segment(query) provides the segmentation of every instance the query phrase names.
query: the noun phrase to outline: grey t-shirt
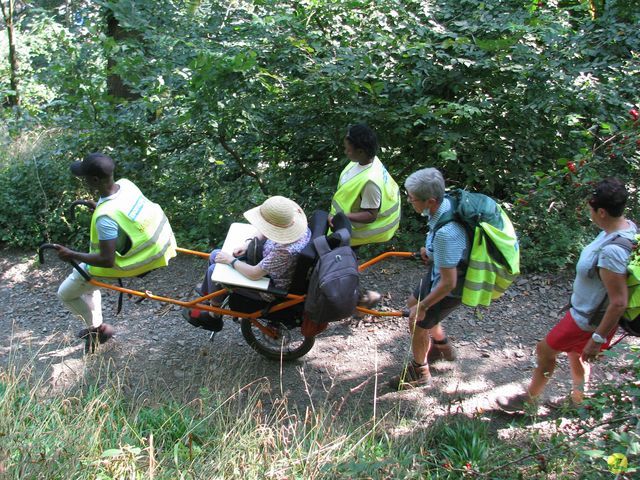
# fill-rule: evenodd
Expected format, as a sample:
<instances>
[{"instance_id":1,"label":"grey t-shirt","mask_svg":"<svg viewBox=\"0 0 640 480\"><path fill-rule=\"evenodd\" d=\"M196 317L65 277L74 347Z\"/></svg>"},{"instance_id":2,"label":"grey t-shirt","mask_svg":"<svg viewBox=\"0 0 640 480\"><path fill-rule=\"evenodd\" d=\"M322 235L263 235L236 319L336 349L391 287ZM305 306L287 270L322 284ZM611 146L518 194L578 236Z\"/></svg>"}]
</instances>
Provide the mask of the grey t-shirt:
<instances>
[{"instance_id":1,"label":"grey t-shirt","mask_svg":"<svg viewBox=\"0 0 640 480\"><path fill-rule=\"evenodd\" d=\"M597 257L597 266L618 274L625 274L629 256L629 252L621 246L611 244L603 246L617 235L633 239L637 231L636 225L628 219L628 228L607 234L603 230L581 253L576 268L576 272L571 299L571 314L580 328L586 331L594 331L597 327L589 324L589 320L602 303L606 295L606 289L596 270L591 270Z\"/></svg>"}]
</instances>

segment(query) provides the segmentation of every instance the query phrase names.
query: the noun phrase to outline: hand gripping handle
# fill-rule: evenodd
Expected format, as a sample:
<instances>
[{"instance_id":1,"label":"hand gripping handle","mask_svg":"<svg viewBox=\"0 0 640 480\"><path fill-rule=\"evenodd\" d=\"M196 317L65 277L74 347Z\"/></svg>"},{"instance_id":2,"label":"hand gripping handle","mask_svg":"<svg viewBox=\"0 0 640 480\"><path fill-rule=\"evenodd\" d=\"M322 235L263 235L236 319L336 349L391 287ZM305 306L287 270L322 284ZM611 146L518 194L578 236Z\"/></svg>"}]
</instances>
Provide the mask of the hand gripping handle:
<instances>
[{"instance_id":1,"label":"hand gripping handle","mask_svg":"<svg viewBox=\"0 0 640 480\"><path fill-rule=\"evenodd\" d=\"M38 251L39 263L44 265L44 250L50 249L57 250L58 244L45 243L40 246ZM79 264L74 260L69 261L75 269L79 272L86 281L90 281L92 279L87 272L79 266Z\"/></svg>"}]
</instances>

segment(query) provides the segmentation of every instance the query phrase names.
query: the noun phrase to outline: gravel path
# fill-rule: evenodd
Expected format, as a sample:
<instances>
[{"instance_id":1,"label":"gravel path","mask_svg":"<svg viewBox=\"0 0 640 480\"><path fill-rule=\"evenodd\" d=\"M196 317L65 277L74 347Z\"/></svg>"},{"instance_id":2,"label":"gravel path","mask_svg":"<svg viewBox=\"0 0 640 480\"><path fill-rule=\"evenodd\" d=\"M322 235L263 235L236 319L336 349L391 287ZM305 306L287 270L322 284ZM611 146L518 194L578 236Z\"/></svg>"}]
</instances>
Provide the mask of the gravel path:
<instances>
[{"instance_id":1,"label":"gravel path","mask_svg":"<svg viewBox=\"0 0 640 480\"><path fill-rule=\"evenodd\" d=\"M117 334L112 341L100 347L99 354L84 358L82 345L73 335L83 324L64 309L54 294L70 269L51 254L45 266L39 268L34 254L5 249L0 254L1 279L0 294L0 367L30 368L40 375L52 390L65 389L108 372L117 372L132 394L144 398L172 398L182 402L194 398L202 387L213 388L217 385L246 385L262 378L270 393L264 399L265 406L283 399L302 408L334 402L369 408L375 404L380 413L404 406L426 418L450 412L470 413L491 410L496 395L513 392L529 378L533 364L535 344L558 319L558 310L566 303L570 289L570 278L565 275L524 275L491 308L479 311L463 307L445 321L445 326L458 351L459 361L439 363L433 367L435 382L434 389L392 393L386 386L386 380L397 373L410 354L406 320L392 317L368 317L334 323L319 336L313 349L300 360L284 364L267 360L252 350L242 338L238 325L226 317L225 328L210 343L208 333L186 324L175 306L148 301L137 304L125 299L123 313L115 317L117 296L111 291L103 295L105 318L117 328ZM363 286L383 292L382 309L400 309L423 269L416 261L395 259L371 267L363 277ZM184 298L200 278L206 265L203 259L180 256L168 268L131 283L133 288L150 290L157 294ZM567 393L570 385L566 357L561 357L557 372L547 391L551 397ZM609 360L594 371L594 378L613 378L615 361Z\"/></svg>"}]
</instances>

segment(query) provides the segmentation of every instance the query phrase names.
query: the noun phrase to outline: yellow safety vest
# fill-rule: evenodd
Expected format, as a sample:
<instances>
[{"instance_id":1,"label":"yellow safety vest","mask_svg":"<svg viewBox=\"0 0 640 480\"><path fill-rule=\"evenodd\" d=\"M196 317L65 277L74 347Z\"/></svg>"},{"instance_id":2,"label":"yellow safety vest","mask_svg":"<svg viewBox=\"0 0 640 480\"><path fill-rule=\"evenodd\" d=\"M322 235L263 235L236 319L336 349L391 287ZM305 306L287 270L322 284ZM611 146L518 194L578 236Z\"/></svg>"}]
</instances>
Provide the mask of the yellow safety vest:
<instances>
[{"instance_id":1,"label":"yellow safety vest","mask_svg":"<svg viewBox=\"0 0 640 480\"><path fill-rule=\"evenodd\" d=\"M168 220L160 206L148 200L133 183L125 179L121 179L115 183L121 187L115 198L106 201L97 206L92 217L90 233L90 253L99 253L99 241L96 223L98 217L106 215L116 222L129 238L132 246L123 255L116 251L114 267L110 268L99 267L91 265L87 267L91 275L101 277L130 277L137 276L154 269L168 265L168 261L176 255L176 242Z\"/></svg>"},{"instance_id":2,"label":"yellow safety vest","mask_svg":"<svg viewBox=\"0 0 640 480\"><path fill-rule=\"evenodd\" d=\"M629 290L628 304L627 309L623 315L623 317L629 320L633 320L640 315L640 255L636 254L634 258L633 254L630 258L630 262L628 268L627 286ZM636 235L636 239L640 244L640 235Z\"/></svg>"},{"instance_id":3,"label":"yellow safety vest","mask_svg":"<svg viewBox=\"0 0 640 480\"><path fill-rule=\"evenodd\" d=\"M352 222L351 246L355 246L364 244L385 242L392 238L399 226L401 211L399 188L397 184L377 157L373 161L371 167L362 171L355 176L339 186L332 200L331 215L341 212L349 213L361 211L358 201L367 182L374 182L380 189L382 194L380 210L375 221L371 223L362 223ZM350 163L341 171L340 180L354 166Z\"/></svg>"},{"instance_id":4,"label":"yellow safety vest","mask_svg":"<svg viewBox=\"0 0 640 480\"><path fill-rule=\"evenodd\" d=\"M492 301L502 296L520 272L520 252L515 230L510 220L504 212L500 209L502 219L504 224L501 230L485 222L476 227L471 248L468 267L466 272L462 294L462 304L473 307L480 305L488 306ZM494 260L489 251L487 238L500 252L506 261L506 265L501 264Z\"/></svg>"}]
</instances>

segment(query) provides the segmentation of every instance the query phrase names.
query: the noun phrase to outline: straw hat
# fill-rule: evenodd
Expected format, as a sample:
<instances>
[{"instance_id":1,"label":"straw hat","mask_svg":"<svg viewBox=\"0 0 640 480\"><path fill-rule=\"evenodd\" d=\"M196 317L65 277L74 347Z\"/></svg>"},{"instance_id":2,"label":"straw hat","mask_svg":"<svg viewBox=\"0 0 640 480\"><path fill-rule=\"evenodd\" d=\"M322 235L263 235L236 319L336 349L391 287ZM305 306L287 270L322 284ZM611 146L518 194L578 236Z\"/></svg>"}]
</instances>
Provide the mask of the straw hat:
<instances>
[{"instance_id":1,"label":"straw hat","mask_svg":"<svg viewBox=\"0 0 640 480\"><path fill-rule=\"evenodd\" d=\"M302 237L307 228L307 219L305 214L299 205L293 201L285 197L279 196L274 196L269 198L261 205L245 212L244 217L266 237L278 243L286 244L294 242Z\"/></svg>"}]
</instances>

